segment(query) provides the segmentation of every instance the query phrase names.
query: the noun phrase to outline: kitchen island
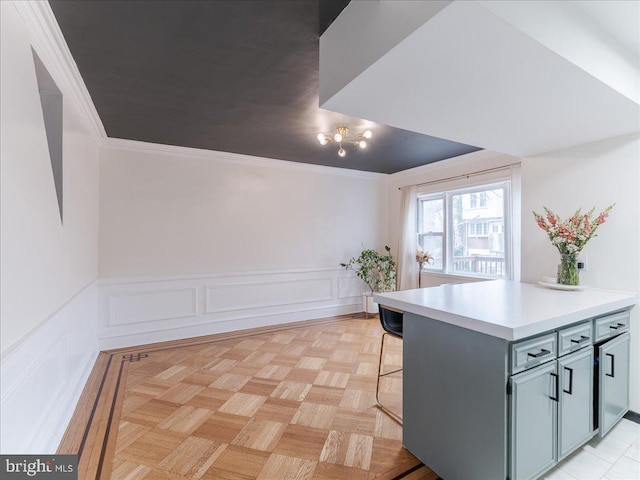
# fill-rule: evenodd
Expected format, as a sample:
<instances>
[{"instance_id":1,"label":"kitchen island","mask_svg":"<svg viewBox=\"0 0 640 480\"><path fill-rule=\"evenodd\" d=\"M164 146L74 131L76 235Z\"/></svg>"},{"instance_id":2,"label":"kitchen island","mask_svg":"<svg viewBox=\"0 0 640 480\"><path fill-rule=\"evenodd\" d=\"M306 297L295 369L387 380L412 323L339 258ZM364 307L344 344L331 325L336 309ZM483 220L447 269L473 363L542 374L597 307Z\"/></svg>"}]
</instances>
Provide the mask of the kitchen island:
<instances>
[{"instance_id":1,"label":"kitchen island","mask_svg":"<svg viewBox=\"0 0 640 480\"><path fill-rule=\"evenodd\" d=\"M498 280L377 294L374 298L380 305L404 311L403 442L406 448L444 479L505 479L518 480L538 477L596 434L604 435L628 411L629 311L638 300L635 294L593 289L578 291L558 291L527 283ZM596 357L600 363L594 367Z\"/></svg>"}]
</instances>

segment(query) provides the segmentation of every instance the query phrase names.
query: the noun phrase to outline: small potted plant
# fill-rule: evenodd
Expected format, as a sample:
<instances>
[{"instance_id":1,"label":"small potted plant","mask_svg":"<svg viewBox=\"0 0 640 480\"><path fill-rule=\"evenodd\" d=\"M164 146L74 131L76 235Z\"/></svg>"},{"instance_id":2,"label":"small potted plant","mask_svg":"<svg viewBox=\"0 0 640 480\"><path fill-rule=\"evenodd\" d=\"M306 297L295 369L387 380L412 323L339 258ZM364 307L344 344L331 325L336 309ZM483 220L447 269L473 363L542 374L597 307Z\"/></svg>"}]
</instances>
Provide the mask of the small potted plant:
<instances>
[{"instance_id":1,"label":"small potted plant","mask_svg":"<svg viewBox=\"0 0 640 480\"><path fill-rule=\"evenodd\" d=\"M424 268L427 264L433 263L433 257L430 253L426 252L425 253L422 249L418 249L416 255L416 260L419 265L418 280L418 288L421 288L421 275Z\"/></svg>"},{"instance_id":2,"label":"small potted plant","mask_svg":"<svg viewBox=\"0 0 640 480\"><path fill-rule=\"evenodd\" d=\"M385 254L380 254L376 251L372 249L364 249L358 257L351 258L348 262L339 264L347 270L353 270L356 274L368 287L368 291L363 292L363 310L367 313L377 313L377 305L373 300L373 292L381 292L394 291L396 284L396 267L395 262L390 252L390 247L385 246Z\"/></svg>"}]
</instances>

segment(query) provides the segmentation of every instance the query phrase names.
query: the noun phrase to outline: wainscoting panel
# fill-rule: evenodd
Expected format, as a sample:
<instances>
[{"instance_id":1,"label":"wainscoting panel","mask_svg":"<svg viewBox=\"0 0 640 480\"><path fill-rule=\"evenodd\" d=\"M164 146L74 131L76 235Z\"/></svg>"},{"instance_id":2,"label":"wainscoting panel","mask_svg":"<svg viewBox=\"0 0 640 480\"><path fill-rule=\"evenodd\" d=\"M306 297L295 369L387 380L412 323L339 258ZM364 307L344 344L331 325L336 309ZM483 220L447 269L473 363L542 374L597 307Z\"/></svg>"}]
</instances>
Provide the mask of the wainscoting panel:
<instances>
[{"instance_id":1,"label":"wainscoting panel","mask_svg":"<svg viewBox=\"0 0 640 480\"><path fill-rule=\"evenodd\" d=\"M368 289L364 283L353 274L346 276L340 276L338 279L338 298L350 298L360 296Z\"/></svg>"},{"instance_id":2,"label":"wainscoting panel","mask_svg":"<svg viewBox=\"0 0 640 480\"><path fill-rule=\"evenodd\" d=\"M109 326L125 325L131 323L144 322L187 317L197 315L198 289L193 287L168 290L137 292L110 295L109 300Z\"/></svg>"},{"instance_id":3,"label":"wainscoting panel","mask_svg":"<svg viewBox=\"0 0 640 480\"><path fill-rule=\"evenodd\" d=\"M106 278L100 280L99 293L99 342L101 349L111 349L271 325L358 312L362 309L361 298L362 284L353 273L331 267L321 268L222 273L209 275Z\"/></svg>"},{"instance_id":4,"label":"wainscoting panel","mask_svg":"<svg viewBox=\"0 0 640 480\"><path fill-rule=\"evenodd\" d=\"M98 353L97 332L97 281L79 293L68 303L46 320L33 332L3 355L1 365L1 378L2 390L0 400L0 407L2 411L1 436L2 454L54 454L93 366Z\"/></svg>"},{"instance_id":5,"label":"wainscoting panel","mask_svg":"<svg viewBox=\"0 0 640 480\"><path fill-rule=\"evenodd\" d=\"M207 297L207 313L217 313L238 310L301 304L310 302L327 301L332 300L332 278L291 280L267 282L230 284L206 287Z\"/></svg>"}]
</instances>

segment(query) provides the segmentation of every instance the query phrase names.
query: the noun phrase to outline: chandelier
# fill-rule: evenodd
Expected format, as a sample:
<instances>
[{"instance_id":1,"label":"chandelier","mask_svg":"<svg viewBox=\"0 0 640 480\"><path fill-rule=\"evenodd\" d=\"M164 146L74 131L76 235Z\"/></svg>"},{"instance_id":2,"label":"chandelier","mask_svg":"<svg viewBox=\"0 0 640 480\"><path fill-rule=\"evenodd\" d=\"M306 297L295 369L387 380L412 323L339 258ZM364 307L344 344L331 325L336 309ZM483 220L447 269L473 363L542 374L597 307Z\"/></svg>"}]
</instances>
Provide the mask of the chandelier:
<instances>
[{"instance_id":1,"label":"chandelier","mask_svg":"<svg viewBox=\"0 0 640 480\"><path fill-rule=\"evenodd\" d=\"M347 154L343 147L343 144L350 144L357 145L360 149L365 149L367 145L366 139L370 139L372 136L372 131L367 130L354 136L349 137L349 130L347 126L340 126L336 128L336 132L332 137L323 133L318 133L317 138L321 145L325 145L328 143L336 143L339 145L338 156L343 157Z\"/></svg>"}]
</instances>

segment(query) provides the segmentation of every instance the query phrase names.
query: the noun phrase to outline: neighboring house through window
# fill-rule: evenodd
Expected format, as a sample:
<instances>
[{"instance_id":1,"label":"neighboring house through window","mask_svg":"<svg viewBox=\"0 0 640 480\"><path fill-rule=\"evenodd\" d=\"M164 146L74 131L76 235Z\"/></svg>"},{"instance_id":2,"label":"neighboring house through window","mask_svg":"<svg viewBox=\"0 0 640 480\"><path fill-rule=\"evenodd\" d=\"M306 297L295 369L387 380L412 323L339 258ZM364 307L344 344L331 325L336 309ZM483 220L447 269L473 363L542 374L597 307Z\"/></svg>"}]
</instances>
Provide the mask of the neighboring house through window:
<instances>
[{"instance_id":1,"label":"neighboring house through window","mask_svg":"<svg viewBox=\"0 0 640 480\"><path fill-rule=\"evenodd\" d=\"M432 185L418 193L418 227L417 238L419 247L433 255L434 263L426 266L426 270L448 274L513 279L511 251L511 227L510 223L511 199L510 180L438 191Z\"/></svg>"}]
</instances>

